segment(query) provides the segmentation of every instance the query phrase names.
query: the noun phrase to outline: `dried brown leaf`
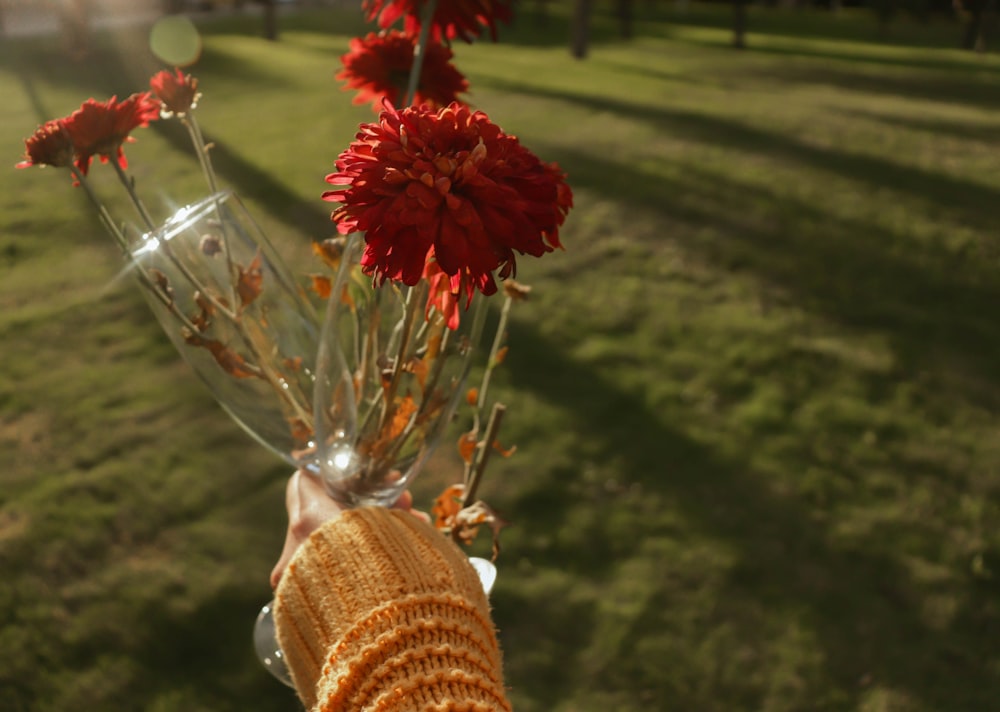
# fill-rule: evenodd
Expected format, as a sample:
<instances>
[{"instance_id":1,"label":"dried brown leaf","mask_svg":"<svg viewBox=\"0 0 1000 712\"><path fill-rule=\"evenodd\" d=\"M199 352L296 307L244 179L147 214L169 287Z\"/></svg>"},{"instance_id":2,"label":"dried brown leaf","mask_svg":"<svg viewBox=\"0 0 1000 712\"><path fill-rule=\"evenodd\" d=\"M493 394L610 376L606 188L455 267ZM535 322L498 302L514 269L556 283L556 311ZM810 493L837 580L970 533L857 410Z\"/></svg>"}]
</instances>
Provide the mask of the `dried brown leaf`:
<instances>
[{"instance_id":1,"label":"dried brown leaf","mask_svg":"<svg viewBox=\"0 0 1000 712\"><path fill-rule=\"evenodd\" d=\"M239 354L217 340L204 338L185 329L182 333L186 342L190 345L205 348L210 352L222 369L234 377L239 378L262 377L259 369L249 363Z\"/></svg>"},{"instance_id":2,"label":"dried brown leaf","mask_svg":"<svg viewBox=\"0 0 1000 712\"><path fill-rule=\"evenodd\" d=\"M313 252L322 259L325 264L332 270L336 270L339 266L340 262L346 243L346 238L339 236L338 237L328 238L321 241L312 243Z\"/></svg>"},{"instance_id":3,"label":"dried brown leaf","mask_svg":"<svg viewBox=\"0 0 1000 712\"><path fill-rule=\"evenodd\" d=\"M468 546L473 542L478 534L479 527L484 525L489 527L492 533L492 560L496 560L500 553L499 534L503 527L510 523L504 520L488 505L480 500L462 509L455 515L451 529L452 536L458 541Z\"/></svg>"},{"instance_id":4,"label":"dried brown leaf","mask_svg":"<svg viewBox=\"0 0 1000 712\"><path fill-rule=\"evenodd\" d=\"M148 268L148 274L154 284L168 300L168 305L173 305L173 291L168 279L163 272L155 268Z\"/></svg>"},{"instance_id":5,"label":"dried brown leaf","mask_svg":"<svg viewBox=\"0 0 1000 712\"><path fill-rule=\"evenodd\" d=\"M532 287L518 282L512 279L505 279L502 284L505 295L516 301L523 301L529 298Z\"/></svg>"},{"instance_id":6,"label":"dried brown leaf","mask_svg":"<svg viewBox=\"0 0 1000 712\"><path fill-rule=\"evenodd\" d=\"M302 419L297 417L293 417L288 419L292 437L294 442L300 445L306 445L311 439L313 435L313 429Z\"/></svg>"},{"instance_id":7,"label":"dried brown leaf","mask_svg":"<svg viewBox=\"0 0 1000 712\"><path fill-rule=\"evenodd\" d=\"M239 275L237 283L237 291L241 301L241 305L245 307L254 301L260 294L262 290L263 277L261 252L258 250L251 264L245 269L241 266L237 265Z\"/></svg>"}]
</instances>

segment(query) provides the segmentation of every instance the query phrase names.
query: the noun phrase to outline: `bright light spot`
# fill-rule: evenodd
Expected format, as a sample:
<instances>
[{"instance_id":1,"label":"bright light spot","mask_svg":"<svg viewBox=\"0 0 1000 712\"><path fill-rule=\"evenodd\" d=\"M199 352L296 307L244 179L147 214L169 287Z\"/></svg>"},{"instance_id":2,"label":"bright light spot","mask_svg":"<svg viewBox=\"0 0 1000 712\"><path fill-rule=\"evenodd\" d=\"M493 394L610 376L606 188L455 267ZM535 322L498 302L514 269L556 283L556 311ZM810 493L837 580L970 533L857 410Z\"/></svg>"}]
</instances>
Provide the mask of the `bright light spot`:
<instances>
[{"instance_id":1,"label":"bright light spot","mask_svg":"<svg viewBox=\"0 0 1000 712\"><path fill-rule=\"evenodd\" d=\"M343 450L334 455L333 460L333 465L340 470L345 470L350 466L352 458L350 452L346 450Z\"/></svg>"}]
</instances>

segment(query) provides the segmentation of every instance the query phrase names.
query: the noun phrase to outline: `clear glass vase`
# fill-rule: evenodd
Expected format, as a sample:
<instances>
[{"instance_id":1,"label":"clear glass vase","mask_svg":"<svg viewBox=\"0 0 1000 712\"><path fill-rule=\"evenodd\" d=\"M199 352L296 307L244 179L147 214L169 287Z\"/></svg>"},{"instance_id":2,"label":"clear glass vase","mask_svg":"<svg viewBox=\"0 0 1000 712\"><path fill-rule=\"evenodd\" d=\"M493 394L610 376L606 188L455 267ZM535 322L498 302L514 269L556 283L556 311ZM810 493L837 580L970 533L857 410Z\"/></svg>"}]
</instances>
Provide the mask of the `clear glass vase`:
<instances>
[{"instance_id":1,"label":"clear glass vase","mask_svg":"<svg viewBox=\"0 0 1000 712\"><path fill-rule=\"evenodd\" d=\"M255 439L297 468L312 459L314 369L320 334L320 321L313 306L237 195L225 190L179 210L158 229L137 237L128 256L151 308L172 342L226 411Z\"/></svg>"},{"instance_id":2,"label":"clear glass vase","mask_svg":"<svg viewBox=\"0 0 1000 712\"><path fill-rule=\"evenodd\" d=\"M360 233L349 236L331 292L324 322L317 365L314 419L318 469L331 496L349 508L366 505L388 506L395 502L426 461L455 412L483 326L485 311L483 298L475 300L467 312L454 305L455 328L451 328L427 278L410 288L388 281L378 287L362 271L359 260L365 243Z\"/></svg>"}]
</instances>

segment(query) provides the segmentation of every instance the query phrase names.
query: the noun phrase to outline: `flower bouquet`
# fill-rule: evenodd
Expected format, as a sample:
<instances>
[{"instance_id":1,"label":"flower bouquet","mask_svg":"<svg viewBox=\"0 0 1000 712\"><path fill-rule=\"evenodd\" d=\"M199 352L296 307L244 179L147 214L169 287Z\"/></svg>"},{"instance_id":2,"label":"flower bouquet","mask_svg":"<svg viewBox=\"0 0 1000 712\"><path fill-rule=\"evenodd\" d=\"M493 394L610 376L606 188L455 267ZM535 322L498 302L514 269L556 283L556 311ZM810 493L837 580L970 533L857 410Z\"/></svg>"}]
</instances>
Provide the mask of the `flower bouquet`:
<instances>
[{"instance_id":1,"label":"flower bouquet","mask_svg":"<svg viewBox=\"0 0 1000 712\"><path fill-rule=\"evenodd\" d=\"M517 254L539 257L560 247L559 232L573 199L559 166L543 162L488 118L458 99L469 84L452 64L451 39L470 41L512 16L507 0L486 0L473 4L450 0L369 0L364 10L382 29L352 41L338 78L358 93L354 102L374 104L378 120L361 125L354 141L340 153L322 199L337 204L331 215L338 236L313 243L326 272L298 277L289 270L235 193L220 188L195 112L200 96L197 79L178 69L156 73L147 91L102 102L90 99L71 115L43 123L28 140L21 166L54 166L68 170L121 250L161 326L222 405L251 435L292 464L322 478L330 495L346 506L393 504L424 463L463 399L471 408L471 425L457 442L466 469L462 481L447 488L433 506L437 527L468 544L483 523L497 531L503 522L475 494L491 452L511 453L498 444L497 433L506 408L489 400L491 373L504 359L506 325L512 302L526 298L529 288L514 281ZM130 174L123 148L135 130L158 120L177 120L186 128L208 188L206 198L161 217L149 209ZM87 178L94 157L112 167L135 212L131 223L114 219ZM466 388L465 381L483 330L487 297L504 295L479 387ZM322 320L311 305L309 290L328 302Z\"/></svg>"}]
</instances>

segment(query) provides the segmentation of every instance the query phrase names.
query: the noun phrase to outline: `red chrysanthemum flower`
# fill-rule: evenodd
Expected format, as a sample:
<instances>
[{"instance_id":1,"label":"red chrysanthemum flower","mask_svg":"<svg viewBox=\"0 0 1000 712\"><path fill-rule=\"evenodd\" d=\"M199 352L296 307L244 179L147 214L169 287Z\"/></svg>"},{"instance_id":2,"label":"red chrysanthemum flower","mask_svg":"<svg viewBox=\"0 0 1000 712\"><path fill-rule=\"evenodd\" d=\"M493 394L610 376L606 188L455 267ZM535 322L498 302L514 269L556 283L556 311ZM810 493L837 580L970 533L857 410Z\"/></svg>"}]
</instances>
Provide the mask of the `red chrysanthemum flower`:
<instances>
[{"instance_id":1,"label":"red chrysanthemum flower","mask_svg":"<svg viewBox=\"0 0 1000 712\"><path fill-rule=\"evenodd\" d=\"M150 79L150 87L153 93L162 103L161 116L166 119L175 114L182 116L195 108L200 95L197 90L198 81L194 76L184 74L177 68L175 73L165 70L158 73Z\"/></svg>"},{"instance_id":2,"label":"red chrysanthemum flower","mask_svg":"<svg viewBox=\"0 0 1000 712\"><path fill-rule=\"evenodd\" d=\"M442 271L454 278L453 292L465 291L470 299L476 287L485 294L495 293L494 270L501 279L515 274L515 252L539 256L560 246L558 231L572 203L572 194L556 164L545 164L489 120L485 114L457 104L435 111L423 105L398 111L388 105L377 124L363 124L353 143L335 162L339 172L327 175L327 182L347 189L324 192L323 199L343 203L331 216L341 233L364 231L366 243L361 266L381 281L392 279L414 286L421 278L431 248Z\"/></svg>"},{"instance_id":3,"label":"red chrysanthemum flower","mask_svg":"<svg viewBox=\"0 0 1000 712\"><path fill-rule=\"evenodd\" d=\"M148 92L134 94L120 103L115 96L103 103L89 98L80 108L62 121L73 142L76 155L76 165L83 175L87 174L92 157L97 155L103 163L114 157L122 168L128 167L122 147L123 143L135 140L128 134L136 128L147 126L149 122L158 118L161 104Z\"/></svg>"},{"instance_id":4,"label":"red chrysanthemum flower","mask_svg":"<svg viewBox=\"0 0 1000 712\"><path fill-rule=\"evenodd\" d=\"M512 0L439 0L432 20L432 38L437 41L458 38L469 43L482 34L484 28L488 29L492 40L497 41L497 21L509 23L512 18ZM363 6L368 21L377 20L380 28L390 28L399 18L404 18L404 31L415 36L419 35L420 20L425 0L364 0Z\"/></svg>"},{"instance_id":5,"label":"red chrysanthemum flower","mask_svg":"<svg viewBox=\"0 0 1000 712\"><path fill-rule=\"evenodd\" d=\"M74 155L73 141L63 124L63 120L51 120L38 127L32 136L25 140L26 151L24 160L16 164L17 168L46 165L60 167L67 167L72 163Z\"/></svg>"},{"instance_id":6,"label":"red chrysanthemum flower","mask_svg":"<svg viewBox=\"0 0 1000 712\"><path fill-rule=\"evenodd\" d=\"M413 61L416 37L396 30L378 34L370 33L365 37L352 39L349 52L341 57L344 68L335 78L346 82L345 89L358 90L352 103L361 104L372 102L378 109L384 99L397 106L403 101ZM420 79L413 104L430 103L437 108L458 101L458 94L468 90L468 82L451 62L453 55L451 50L438 42L430 42L425 50Z\"/></svg>"}]
</instances>

